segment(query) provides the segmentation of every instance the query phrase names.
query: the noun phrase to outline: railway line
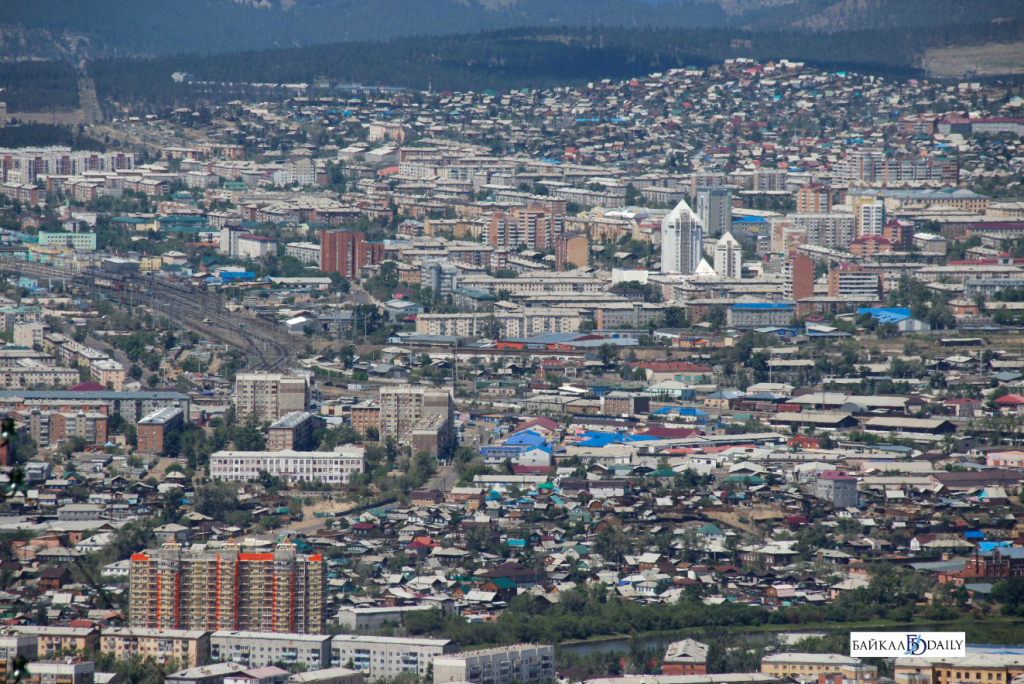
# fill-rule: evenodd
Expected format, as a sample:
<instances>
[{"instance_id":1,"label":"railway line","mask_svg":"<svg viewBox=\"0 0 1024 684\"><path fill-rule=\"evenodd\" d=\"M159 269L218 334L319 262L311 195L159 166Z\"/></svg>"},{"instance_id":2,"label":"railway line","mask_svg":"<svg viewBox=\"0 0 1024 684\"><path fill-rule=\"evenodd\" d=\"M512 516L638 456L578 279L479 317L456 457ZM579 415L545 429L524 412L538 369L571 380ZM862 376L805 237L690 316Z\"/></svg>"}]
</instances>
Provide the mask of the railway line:
<instances>
[{"instance_id":1,"label":"railway line","mask_svg":"<svg viewBox=\"0 0 1024 684\"><path fill-rule=\"evenodd\" d=\"M58 280L87 289L92 297L101 297L131 309L142 306L157 316L167 318L172 324L195 332L205 338L220 342L240 351L245 355L248 370L283 370L294 360L289 337L269 321L228 312L224 307L224 299L218 294L204 291L189 285L168 282L152 276L121 277L101 272L85 271L72 271L0 255L0 276L21 276L44 280Z\"/></svg>"}]
</instances>

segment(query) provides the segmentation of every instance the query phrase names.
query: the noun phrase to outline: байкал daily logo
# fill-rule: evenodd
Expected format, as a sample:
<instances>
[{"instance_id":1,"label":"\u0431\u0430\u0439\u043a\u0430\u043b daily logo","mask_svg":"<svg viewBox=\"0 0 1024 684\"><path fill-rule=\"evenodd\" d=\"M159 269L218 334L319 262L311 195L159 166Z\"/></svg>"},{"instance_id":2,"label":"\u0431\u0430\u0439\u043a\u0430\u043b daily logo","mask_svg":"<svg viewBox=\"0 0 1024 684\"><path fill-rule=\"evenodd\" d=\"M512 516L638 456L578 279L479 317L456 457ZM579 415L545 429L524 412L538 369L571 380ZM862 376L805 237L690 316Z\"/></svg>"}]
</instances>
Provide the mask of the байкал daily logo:
<instances>
[{"instance_id":1,"label":"\u0431\u0430\u0439\u043a\u0430\u043b daily logo","mask_svg":"<svg viewBox=\"0 0 1024 684\"><path fill-rule=\"evenodd\" d=\"M855 657L905 657L910 656L940 658L961 658L966 656L966 641L964 632L915 633L893 632L850 632L850 656Z\"/></svg>"}]
</instances>

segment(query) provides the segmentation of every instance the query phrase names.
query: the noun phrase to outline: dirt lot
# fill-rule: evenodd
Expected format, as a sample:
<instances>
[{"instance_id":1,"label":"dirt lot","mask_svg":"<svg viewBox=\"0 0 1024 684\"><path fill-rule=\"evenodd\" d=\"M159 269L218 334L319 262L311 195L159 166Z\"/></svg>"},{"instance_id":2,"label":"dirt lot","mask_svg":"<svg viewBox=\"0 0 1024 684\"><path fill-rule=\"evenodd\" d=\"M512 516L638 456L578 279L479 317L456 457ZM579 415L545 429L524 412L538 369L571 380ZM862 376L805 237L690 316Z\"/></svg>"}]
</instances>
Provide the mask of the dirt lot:
<instances>
[{"instance_id":1,"label":"dirt lot","mask_svg":"<svg viewBox=\"0 0 1024 684\"><path fill-rule=\"evenodd\" d=\"M1024 73L1024 42L1005 44L990 44L977 46L944 48L928 50L923 57L922 65L932 76L947 77L961 77L968 71L980 76Z\"/></svg>"}]
</instances>

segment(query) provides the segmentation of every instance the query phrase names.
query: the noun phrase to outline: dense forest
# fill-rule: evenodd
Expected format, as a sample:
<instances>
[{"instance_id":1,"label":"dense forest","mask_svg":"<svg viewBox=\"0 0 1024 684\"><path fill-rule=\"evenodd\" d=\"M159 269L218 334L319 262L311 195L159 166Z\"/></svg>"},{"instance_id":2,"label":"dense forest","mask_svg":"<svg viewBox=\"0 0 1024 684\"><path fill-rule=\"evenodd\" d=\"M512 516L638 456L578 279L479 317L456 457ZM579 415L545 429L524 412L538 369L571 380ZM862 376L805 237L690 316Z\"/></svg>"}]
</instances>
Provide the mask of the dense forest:
<instances>
[{"instance_id":1,"label":"dense forest","mask_svg":"<svg viewBox=\"0 0 1024 684\"><path fill-rule=\"evenodd\" d=\"M151 59L133 58L100 60L89 65L101 99L149 106L192 105L205 98L236 97L236 91L218 92L218 88L172 83L170 76L175 71L190 72L201 82L230 82L309 83L322 76L337 81L425 89L430 83L435 90L480 90L579 84L601 78L621 78L690 65L702 65L740 55L765 60L784 58L799 60L827 69L845 69L904 76L919 76L918 59L925 49L936 46L1013 40L1024 35L1024 20L997 23L945 25L909 32L901 29L877 29L845 33L786 31L756 33L738 29L586 29L562 27L557 29L519 29L440 37L420 37L388 41L358 42L212 56L184 55Z\"/></svg>"},{"instance_id":2,"label":"dense forest","mask_svg":"<svg viewBox=\"0 0 1024 684\"><path fill-rule=\"evenodd\" d=\"M895 27L903 28L1005 20L1024 16L1024 6L1017 0L797 0L785 4L766 0L750 0L740 3L723 0L508 0L500 3L478 0L269 0L255 4L230 0L93 0L84 3L62 0L7 2L0 20L0 59L65 58L76 60L101 56L154 55L178 53L216 53L374 39L383 40L412 35L435 35L530 26L600 26L689 28L724 27L758 30L805 29L830 32Z\"/></svg>"},{"instance_id":3,"label":"dense forest","mask_svg":"<svg viewBox=\"0 0 1024 684\"><path fill-rule=\"evenodd\" d=\"M78 127L73 127L45 124L30 123L26 124L12 125L0 127L0 148L38 147L49 146L67 146L77 150L88 150L101 151L105 150L105 146L102 142L89 137L82 134Z\"/></svg>"},{"instance_id":4,"label":"dense forest","mask_svg":"<svg viewBox=\"0 0 1024 684\"><path fill-rule=\"evenodd\" d=\"M0 100L7 103L9 112L29 111L34 112L56 109L73 109L79 106L79 94L75 69L69 63L57 61L29 61L12 63L0 62Z\"/></svg>"}]
</instances>

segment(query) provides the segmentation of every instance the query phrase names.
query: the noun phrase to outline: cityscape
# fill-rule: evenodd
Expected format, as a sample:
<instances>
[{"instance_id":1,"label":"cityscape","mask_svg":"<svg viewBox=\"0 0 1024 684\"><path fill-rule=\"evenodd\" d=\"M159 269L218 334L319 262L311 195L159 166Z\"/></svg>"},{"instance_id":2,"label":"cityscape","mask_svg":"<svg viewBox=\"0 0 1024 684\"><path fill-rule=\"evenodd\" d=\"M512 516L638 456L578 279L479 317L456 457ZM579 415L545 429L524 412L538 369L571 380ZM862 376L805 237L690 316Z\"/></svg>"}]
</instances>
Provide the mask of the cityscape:
<instances>
[{"instance_id":1,"label":"cityscape","mask_svg":"<svg viewBox=\"0 0 1024 684\"><path fill-rule=\"evenodd\" d=\"M1020 684L1024 679L1024 199L1024 8L994 0L971 25L967 0L937 0L932 18L885 0L622 1L594 4L605 30L644 13L708 35L691 57L621 57L606 78L591 75L609 55L573 43L585 23L556 1L547 30L532 5L492 26L505 2L420 20L391 16L373 55L437 41L435 81L351 81L312 57L304 80L278 79L325 40L294 41L306 3L210 3L210 21L255 16L217 47L201 50L209 25L180 47L137 48L157 10L139 4L139 32L118 49L74 12L64 24L48 13L68 0L40 0L39 15L0 21L0 684L570 684ZM254 26L275 16L292 45L253 43L251 73L229 77ZM564 43L566 67L543 48L531 60L507 51L524 25ZM916 62L876 54L879 37L903 33ZM362 5L325 0L316 21L348 21ZM447 61L460 41L484 46L494 36L492 55ZM891 655L861 652L881 634L903 642ZM810 40L835 46L834 60L811 54ZM773 29L780 38L767 56L762 43ZM435 24L455 16L448 36Z\"/></svg>"}]
</instances>

